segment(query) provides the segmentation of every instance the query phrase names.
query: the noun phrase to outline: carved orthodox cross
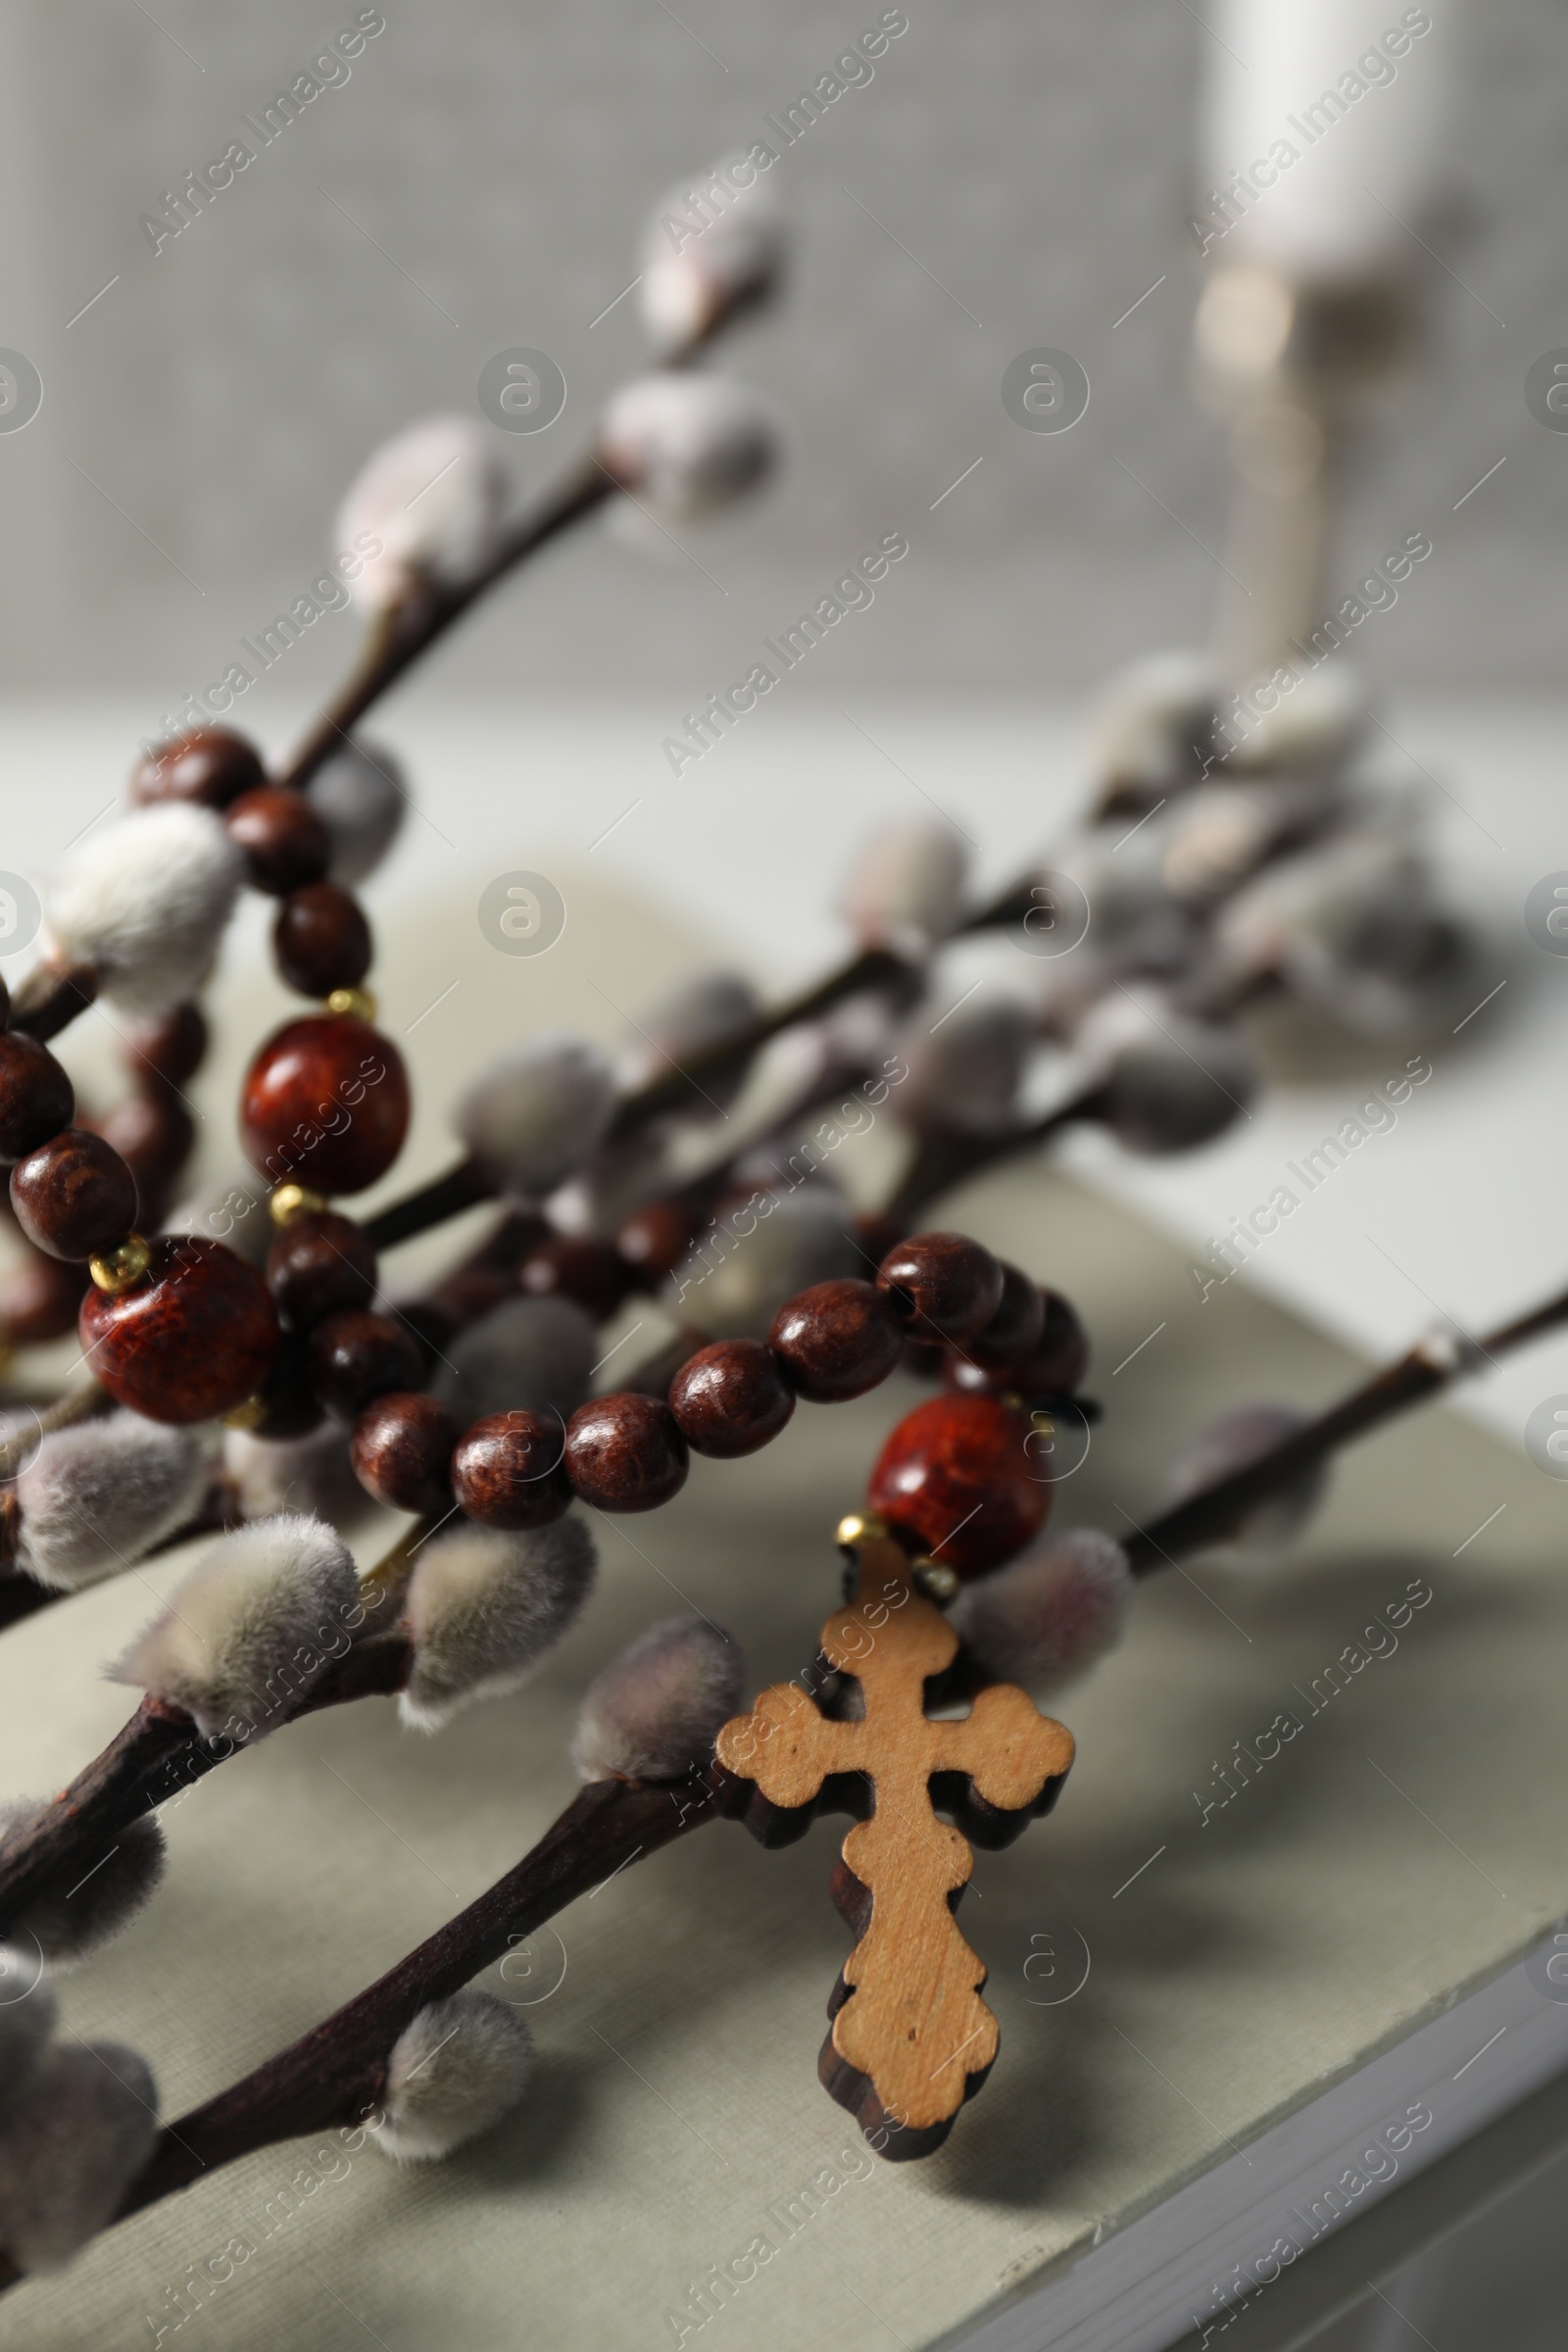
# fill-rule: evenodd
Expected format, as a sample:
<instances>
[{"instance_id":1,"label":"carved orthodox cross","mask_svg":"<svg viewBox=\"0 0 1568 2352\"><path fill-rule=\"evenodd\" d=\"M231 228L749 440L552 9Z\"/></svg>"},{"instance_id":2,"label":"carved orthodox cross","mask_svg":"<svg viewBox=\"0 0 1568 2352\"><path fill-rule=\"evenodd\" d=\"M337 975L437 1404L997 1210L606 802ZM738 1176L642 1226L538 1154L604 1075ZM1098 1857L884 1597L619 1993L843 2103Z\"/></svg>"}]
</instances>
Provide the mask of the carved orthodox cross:
<instances>
[{"instance_id":1,"label":"carved orthodox cross","mask_svg":"<svg viewBox=\"0 0 1568 2352\"><path fill-rule=\"evenodd\" d=\"M865 1816L847 1834L831 1889L836 1905L858 1936L828 2007L833 2026L818 2062L822 2082L890 2158L922 2156L942 2144L962 2102L980 2087L998 2050L998 2022L978 1994L988 1972L956 1927L955 1909L972 1871L971 1843L1004 1844L1054 1801L1073 1758L1073 1738L1013 1686L983 1689L965 1720L932 1721L925 1713L925 1682L951 1665L959 1643L945 1616L913 1587L904 1550L869 1516L840 1529L859 1557L857 1596L822 1627L822 1651L833 1667L856 1678L863 1694L863 1720L832 1721L797 1684L773 1686L720 1731L715 1751L726 1771L758 1788L748 1823L764 1842L783 1843L802 1833L818 1810L847 1809ZM956 1814L963 1830L938 1820L933 1800Z\"/></svg>"}]
</instances>

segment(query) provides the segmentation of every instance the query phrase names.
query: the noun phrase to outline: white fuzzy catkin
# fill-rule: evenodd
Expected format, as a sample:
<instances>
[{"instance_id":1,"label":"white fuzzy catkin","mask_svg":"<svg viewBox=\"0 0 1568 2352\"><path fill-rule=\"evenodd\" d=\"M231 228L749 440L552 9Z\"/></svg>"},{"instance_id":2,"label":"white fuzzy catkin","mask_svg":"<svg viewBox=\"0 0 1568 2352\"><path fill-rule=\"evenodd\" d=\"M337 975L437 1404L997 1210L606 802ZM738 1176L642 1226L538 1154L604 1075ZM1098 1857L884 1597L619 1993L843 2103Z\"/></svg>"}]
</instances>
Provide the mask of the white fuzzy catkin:
<instances>
[{"instance_id":1,"label":"white fuzzy catkin","mask_svg":"<svg viewBox=\"0 0 1568 2352\"><path fill-rule=\"evenodd\" d=\"M121 1830L103 1855L74 1860L65 1874L47 1885L12 1921L13 1930L24 1945L30 1936L49 1968L55 1972L74 1966L118 1935L146 1903L162 1879L166 1858L164 1833L153 1815L143 1815ZM0 1838L42 1809L35 1798L16 1798L0 1802Z\"/></svg>"},{"instance_id":2,"label":"white fuzzy catkin","mask_svg":"<svg viewBox=\"0 0 1568 2352\"><path fill-rule=\"evenodd\" d=\"M109 2221L123 2193L147 2160L158 2130L155 2082L140 2055L117 2043L71 2043L53 2046L37 2064L0 2123L0 2245L23 2272L37 2273L61 2267Z\"/></svg>"},{"instance_id":3,"label":"white fuzzy catkin","mask_svg":"<svg viewBox=\"0 0 1568 2352\"><path fill-rule=\"evenodd\" d=\"M507 1298L449 1343L432 1391L462 1428L497 1412L523 1407L566 1416L588 1397L592 1371L603 1351L595 1324L578 1302L559 1295Z\"/></svg>"},{"instance_id":4,"label":"white fuzzy catkin","mask_svg":"<svg viewBox=\"0 0 1568 2352\"><path fill-rule=\"evenodd\" d=\"M960 915L969 860L967 844L946 819L930 819L892 824L879 829L862 845L850 869L841 894L840 908L862 946L887 949L914 959L926 956L952 932Z\"/></svg>"},{"instance_id":5,"label":"white fuzzy catkin","mask_svg":"<svg viewBox=\"0 0 1568 2352\"><path fill-rule=\"evenodd\" d=\"M329 879L347 888L360 884L380 864L398 837L409 803L400 765L388 751L352 741L324 763L306 786L306 797L325 824L331 841Z\"/></svg>"},{"instance_id":6,"label":"white fuzzy catkin","mask_svg":"<svg viewBox=\"0 0 1568 2352\"><path fill-rule=\"evenodd\" d=\"M990 1673L1022 1686L1038 1698L1049 1696L1084 1673L1120 1640L1133 1582L1124 1550L1113 1539L1094 1529L1077 1529L1039 1544L998 1571L964 1586L955 1605L952 1622Z\"/></svg>"},{"instance_id":7,"label":"white fuzzy catkin","mask_svg":"<svg viewBox=\"0 0 1568 2352\"><path fill-rule=\"evenodd\" d=\"M480 425L460 416L440 416L417 422L380 447L348 490L339 514L337 544L366 555L368 542L380 550L368 553L352 590L357 602L374 612L399 602L419 574L448 586L460 585L479 569L496 545L508 481L494 444Z\"/></svg>"},{"instance_id":8,"label":"white fuzzy catkin","mask_svg":"<svg viewBox=\"0 0 1568 2352\"><path fill-rule=\"evenodd\" d=\"M535 2065L532 2036L524 2021L495 1997L469 1988L421 2009L393 2046L387 2062L383 2124L375 2134L375 2145L386 2155L401 2162L439 2158L491 2127L521 2100Z\"/></svg>"},{"instance_id":9,"label":"white fuzzy catkin","mask_svg":"<svg viewBox=\"0 0 1568 2352\"><path fill-rule=\"evenodd\" d=\"M187 1710L206 1738L259 1739L287 1719L299 1697L347 1644L359 1611L359 1583L353 1560L335 1532L318 1518L286 1513L236 1530L223 1537L174 1589L165 1609L139 1634L110 1672L110 1677Z\"/></svg>"},{"instance_id":10,"label":"white fuzzy catkin","mask_svg":"<svg viewBox=\"0 0 1568 2352\"><path fill-rule=\"evenodd\" d=\"M739 302L766 293L776 279L782 258L783 231L772 190L755 175L743 189L730 185L737 159L687 187L670 191L650 220L644 237L638 301L645 328L661 354L669 354L693 344Z\"/></svg>"},{"instance_id":11,"label":"white fuzzy catkin","mask_svg":"<svg viewBox=\"0 0 1568 2352\"><path fill-rule=\"evenodd\" d=\"M38 1957L25 1942L16 1945L0 1944L0 2127L46 2050L55 2027L58 2006L53 1992L42 1983Z\"/></svg>"},{"instance_id":12,"label":"white fuzzy catkin","mask_svg":"<svg viewBox=\"0 0 1568 2352\"><path fill-rule=\"evenodd\" d=\"M832 1186L810 1182L790 1193L765 1192L699 1236L688 1257L677 1267L663 1296L672 1313L706 1340L740 1337L764 1339L780 1306L799 1291L818 1282L856 1275L865 1262L855 1241L850 1207Z\"/></svg>"},{"instance_id":13,"label":"white fuzzy catkin","mask_svg":"<svg viewBox=\"0 0 1568 2352\"><path fill-rule=\"evenodd\" d=\"M610 403L601 426L600 457L608 471L641 504L665 522L680 523L703 518L760 483L772 468L776 439L765 408L754 393L718 376L673 372L647 375L625 386Z\"/></svg>"},{"instance_id":14,"label":"white fuzzy catkin","mask_svg":"<svg viewBox=\"0 0 1568 2352\"><path fill-rule=\"evenodd\" d=\"M1218 675L1204 656L1168 652L1144 659L1114 677L1104 695L1095 726L1097 764L1108 785L1145 790L1171 789L1195 776L1206 752L1215 745L1222 686Z\"/></svg>"},{"instance_id":15,"label":"white fuzzy catkin","mask_svg":"<svg viewBox=\"0 0 1568 2352\"><path fill-rule=\"evenodd\" d=\"M56 962L89 964L98 975L99 993L127 1013L160 1016L195 995L208 973L243 877L244 856L214 811L196 805L165 801L91 832L68 853L44 898L49 953Z\"/></svg>"},{"instance_id":16,"label":"white fuzzy catkin","mask_svg":"<svg viewBox=\"0 0 1568 2352\"><path fill-rule=\"evenodd\" d=\"M509 1532L466 1524L432 1540L421 1551L405 1600L405 1619L414 1646L413 1666L399 1705L404 1722L415 1728L434 1733L465 1706L480 1698L509 1694L524 1683L543 1654L564 1635L589 1596L597 1568L594 1541L581 1519L569 1516L540 1530Z\"/></svg>"},{"instance_id":17,"label":"white fuzzy catkin","mask_svg":"<svg viewBox=\"0 0 1568 2352\"><path fill-rule=\"evenodd\" d=\"M690 1617L658 1622L610 1663L591 1684L582 1701L570 1756L584 1782L616 1777L676 1781L709 1757L718 1730L740 1709L745 1693L744 1660L737 1642L705 1619Z\"/></svg>"},{"instance_id":18,"label":"white fuzzy catkin","mask_svg":"<svg viewBox=\"0 0 1568 2352\"><path fill-rule=\"evenodd\" d=\"M16 1491L23 1514L18 1565L52 1590L71 1592L127 1567L195 1515L207 1486L214 1447L202 1430L152 1423L127 1409L48 1434L18 1477Z\"/></svg>"},{"instance_id":19,"label":"white fuzzy catkin","mask_svg":"<svg viewBox=\"0 0 1568 2352\"><path fill-rule=\"evenodd\" d=\"M302 1439L281 1441L262 1439L242 1430L224 1432L222 1469L232 1488L241 1519L252 1522L283 1512L309 1513L345 1535L366 1522L378 1507L360 1483L352 1462L352 1431L328 1421Z\"/></svg>"},{"instance_id":20,"label":"white fuzzy catkin","mask_svg":"<svg viewBox=\"0 0 1568 2352\"><path fill-rule=\"evenodd\" d=\"M461 1098L453 1120L460 1139L483 1171L506 1195L530 1201L546 1198L584 1164L604 1137L616 1105L614 1074L608 1057L594 1045L564 1033L535 1036L487 1067Z\"/></svg>"},{"instance_id":21,"label":"white fuzzy catkin","mask_svg":"<svg viewBox=\"0 0 1568 2352\"><path fill-rule=\"evenodd\" d=\"M1167 1474L1167 1507L1176 1506L1203 1489L1259 1459L1306 1425L1306 1416L1293 1408L1263 1403L1227 1412L1176 1451ZM1257 1505L1227 1541L1247 1546L1276 1548L1290 1543L1312 1516L1325 1491L1328 1474L1326 1462L1310 1463L1286 1487Z\"/></svg>"}]
</instances>

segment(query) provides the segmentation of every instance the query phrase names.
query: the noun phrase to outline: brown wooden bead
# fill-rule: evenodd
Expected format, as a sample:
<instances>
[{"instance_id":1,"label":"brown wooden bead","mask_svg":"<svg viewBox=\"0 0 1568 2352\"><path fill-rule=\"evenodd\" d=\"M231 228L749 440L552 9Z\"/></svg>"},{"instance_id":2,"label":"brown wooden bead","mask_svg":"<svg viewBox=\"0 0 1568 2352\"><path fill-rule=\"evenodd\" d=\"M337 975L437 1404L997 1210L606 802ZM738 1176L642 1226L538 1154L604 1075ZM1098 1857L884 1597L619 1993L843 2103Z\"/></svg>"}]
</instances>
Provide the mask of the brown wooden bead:
<instances>
[{"instance_id":1,"label":"brown wooden bead","mask_svg":"<svg viewBox=\"0 0 1568 2352\"><path fill-rule=\"evenodd\" d=\"M0 1035L0 1163L11 1163L24 1158L71 1123L75 1104L72 1080L48 1049L21 1031Z\"/></svg>"},{"instance_id":2,"label":"brown wooden bead","mask_svg":"<svg viewBox=\"0 0 1568 2352\"><path fill-rule=\"evenodd\" d=\"M280 977L291 987L308 996L326 999L335 989L356 987L369 970L373 950L370 927L356 898L340 885L320 879L290 891L281 904L272 929L273 955Z\"/></svg>"},{"instance_id":3,"label":"brown wooden bead","mask_svg":"<svg viewBox=\"0 0 1568 2352\"><path fill-rule=\"evenodd\" d=\"M419 1345L397 1321L366 1308L341 1308L317 1323L310 1337L311 1379L315 1394L327 1410L345 1421L354 1421L368 1403L383 1394L416 1388L423 1370Z\"/></svg>"},{"instance_id":4,"label":"brown wooden bead","mask_svg":"<svg viewBox=\"0 0 1568 2352\"><path fill-rule=\"evenodd\" d=\"M69 1127L14 1166L10 1181L10 1198L23 1231L37 1248L56 1257L84 1261L124 1240L136 1222L137 1182L123 1158L104 1139L81 1128Z\"/></svg>"},{"instance_id":5,"label":"brown wooden bead","mask_svg":"<svg viewBox=\"0 0 1568 2352\"><path fill-rule=\"evenodd\" d=\"M124 1034L128 1062L137 1078L159 1080L172 1087L181 1086L193 1076L204 1060L209 1041L208 1024L198 1004L187 1003L159 1019L127 1024Z\"/></svg>"},{"instance_id":6,"label":"brown wooden bead","mask_svg":"<svg viewBox=\"0 0 1568 2352\"><path fill-rule=\"evenodd\" d=\"M507 1529L525 1529L549 1524L565 1512L573 1496L564 1466L564 1426L553 1413L519 1408L487 1416L471 1424L459 1441L451 1464L452 1493L466 1515L481 1524Z\"/></svg>"},{"instance_id":7,"label":"brown wooden bead","mask_svg":"<svg viewBox=\"0 0 1568 2352\"><path fill-rule=\"evenodd\" d=\"M1004 1280L1002 1301L988 1324L962 1343L961 1352L975 1364L990 1369L1003 1369L1025 1360L1039 1348L1045 1326L1045 1298L1037 1283L1008 1261L1000 1261Z\"/></svg>"},{"instance_id":8,"label":"brown wooden bead","mask_svg":"<svg viewBox=\"0 0 1568 2352\"><path fill-rule=\"evenodd\" d=\"M526 1295L561 1294L580 1303L597 1322L607 1320L621 1303L632 1284L632 1271L611 1244L588 1237L562 1235L550 1237L524 1258L518 1270L518 1284Z\"/></svg>"},{"instance_id":9,"label":"brown wooden bead","mask_svg":"<svg viewBox=\"0 0 1568 2352\"><path fill-rule=\"evenodd\" d=\"M897 1245L883 1259L877 1273L877 1287L892 1298L900 1313L909 1322L912 1336L961 1342L984 1327L1002 1304L1004 1282L1001 1264L986 1248L960 1234L938 1231L919 1233Z\"/></svg>"},{"instance_id":10,"label":"brown wooden bead","mask_svg":"<svg viewBox=\"0 0 1568 2352\"><path fill-rule=\"evenodd\" d=\"M323 1408L315 1394L307 1341L299 1335L285 1335L271 1370L253 1394L262 1406L259 1417L245 1422L249 1434L276 1443L309 1435L322 1424Z\"/></svg>"},{"instance_id":11,"label":"brown wooden bead","mask_svg":"<svg viewBox=\"0 0 1568 2352\"><path fill-rule=\"evenodd\" d=\"M9 1025L11 1005L11 994L3 978L0 978L0 1033Z\"/></svg>"},{"instance_id":12,"label":"brown wooden bead","mask_svg":"<svg viewBox=\"0 0 1568 2352\"><path fill-rule=\"evenodd\" d=\"M331 843L325 824L301 793L266 785L243 794L228 807L224 824L245 855L248 881L257 890L279 897L324 878L330 862Z\"/></svg>"},{"instance_id":13,"label":"brown wooden bead","mask_svg":"<svg viewBox=\"0 0 1568 2352\"><path fill-rule=\"evenodd\" d=\"M590 1400L575 1411L566 1425L564 1468L572 1489L584 1500L608 1511L634 1512L657 1508L676 1493L686 1480L688 1447L668 1405L657 1397L634 1392L621 1392Z\"/></svg>"},{"instance_id":14,"label":"brown wooden bead","mask_svg":"<svg viewBox=\"0 0 1568 2352\"><path fill-rule=\"evenodd\" d=\"M130 1168L145 1202L164 1196L188 1159L195 1143L195 1123L180 1095L156 1080L148 1088L125 1099L94 1125L98 1134L117 1151Z\"/></svg>"},{"instance_id":15,"label":"brown wooden bead","mask_svg":"<svg viewBox=\"0 0 1568 2352\"><path fill-rule=\"evenodd\" d=\"M75 1328L80 1302L89 1278L84 1265L51 1258L29 1249L24 1258L0 1272L0 1333L15 1346L42 1344L65 1336Z\"/></svg>"},{"instance_id":16,"label":"brown wooden bead","mask_svg":"<svg viewBox=\"0 0 1568 2352\"><path fill-rule=\"evenodd\" d=\"M276 1358L281 1338L270 1296L258 1275L222 1244L184 1237L160 1237L152 1242L148 1272L126 1289L111 1294L90 1287L82 1303L77 1330L89 1369L115 1400L160 1423L185 1424L215 1418L233 1409L259 1389Z\"/></svg>"},{"instance_id":17,"label":"brown wooden bead","mask_svg":"<svg viewBox=\"0 0 1568 2352\"><path fill-rule=\"evenodd\" d=\"M414 1392L394 1392L378 1397L362 1411L355 1425L351 1450L355 1472L366 1491L388 1507L409 1512L429 1513L445 1510L451 1498L449 1467L459 1435L455 1420L431 1396Z\"/></svg>"},{"instance_id":18,"label":"brown wooden bead","mask_svg":"<svg viewBox=\"0 0 1568 2352\"><path fill-rule=\"evenodd\" d=\"M865 1281L851 1278L823 1282L808 1288L781 1307L768 1336L789 1387L814 1402L832 1402L857 1396L881 1383L899 1360L906 1332L889 1297Z\"/></svg>"},{"instance_id":19,"label":"brown wooden bead","mask_svg":"<svg viewBox=\"0 0 1568 2352\"><path fill-rule=\"evenodd\" d=\"M266 784L266 772L258 754L247 740L227 728L214 726L192 729L176 737L140 762L130 778L130 799L136 807L163 800L194 801L216 809L223 809L242 794Z\"/></svg>"},{"instance_id":20,"label":"brown wooden bead","mask_svg":"<svg viewBox=\"0 0 1568 2352\"><path fill-rule=\"evenodd\" d=\"M328 1314L345 1307L368 1307L376 1294L377 1256L363 1227L335 1211L297 1214L270 1242L266 1267L267 1281L285 1331L307 1331Z\"/></svg>"},{"instance_id":21,"label":"brown wooden bead","mask_svg":"<svg viewBox=\"0 0 1568 2352\"><path fill-rule=\"evenodd\" d=\"M873 1471L866 1503L924 1552L964 1578L980 1575L1013 1555L1039 1532L1049 1514L1052 1493L1027 1415L990 1396L947 1396L931 1398L911 1411L889 1435Z\"/></svg>"},{"instance_id":22,"label":"brown wooden bead","mask_svg":"<svg viewBox=\"0 0 1568 2352\"><path fill-rule=\"evenodd\" d=\"M389 1040L356 1015L308 1016L286 1024L257 1053L244 1083L241 1109L243 1141L251 1163L274 1183L291 1180L326 1195L354 1194L374 1183L391 1165L402 1146L409 1120L409 1087L403 1060Z\"/></svg>"},{"instance_id":23,"label":"brown wooden bead","mask_svg":"<svg viewBox=\"0 0 1568 2352\"><path fill-rule=\"evenodd\" d=\"M1040 1336L1027 1356L996 1369L978 1362L972 1345L950 1351L945 1374L949 1387L968 1393L999 1395L1014 1392L1027 1399L1071 1396L1078 1388L1088 1367L1089 1340L1075 1309L1058 1292L1041 1288L1043 1318Z\"/></svg>"},{"instance_id":24,"label":"brown wooden bead","mask_svg":"<svg viewBox=\"0 0 1568 2352\"><path fill-rule=\"evenodd\" d=\"M793 1413L796 1398L782 1378L771 1349L755 1340L737 1339L708 1346L686 1360L670 1387L668 1402L683 1436L697 1452L715 1458L738 1458L759 1449L780 1432Z\"/></svg>"},{"instance_id":25,"label":"brown wooden bead","mask_svg":"<svg viewBox=\"0 0 1568 2352\"><path fill-rule=\"evenodd\" d=\"M615 1234L616 1250L646 1288L657 1289L685 1257L701 1220L686 1203L673 1198L647 1203L625 1219Z\"/></svg>"}]
</instances>

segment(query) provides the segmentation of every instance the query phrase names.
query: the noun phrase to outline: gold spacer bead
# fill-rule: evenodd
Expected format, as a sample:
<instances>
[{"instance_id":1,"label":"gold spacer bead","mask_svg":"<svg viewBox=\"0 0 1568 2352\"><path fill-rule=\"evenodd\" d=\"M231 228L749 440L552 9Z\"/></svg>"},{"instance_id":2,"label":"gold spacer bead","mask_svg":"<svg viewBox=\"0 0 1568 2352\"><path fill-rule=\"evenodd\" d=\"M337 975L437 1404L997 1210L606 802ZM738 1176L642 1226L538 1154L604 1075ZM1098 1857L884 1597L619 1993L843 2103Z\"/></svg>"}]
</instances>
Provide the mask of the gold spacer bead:
<instances>
[{"instance_id":1,"label":"gold spacer bead","mask_svg":"<svg viewBox=\"0 0 1568 2352\"><path fill-rule=\"evenodd\" d=\"M371 1023L376 1020L378 1008L376 999L371 991L351 987L332 990L325 1000L325 1008L328 1013L337 1016L353 1016Z\"/></svg>"},{"instance_id":2,"label":"gold spacer bead","mask_svg":"<svg viewBox=\"0 0 1568 2352\"><path fill-rule=\"evenodd\" d=\"M931 1600L943 1605L951 1601L958 1592L961 1580L952 1567L928 1557L920 1557L910 1564L910 1582Z\"/></svg>"},{"instance_id":3,"label":"gold spacer bead","mask_svg":"<svg viewBox=\"0 0 1568 2352\"><path fill-rule=\"evenodd\" d=\"M95 1286L107 1294L114 1295L130 1287L147 1272L151 1259L151 1247L145 1238L134 1233L117 1248L89 1259L89 1272Z\"/></svg>"},{"instance_id":4,"label":"gold spacer bead","mask_svg":"<svg viewBox=\"0 0 1568 2352\"><path fill-rule=\"evenodd\" d=\"M269 1210L272 1222L279 1228L285 1227L301 1215L324 1212L329 1205L325 1196L293 1182L277 1185L270 1196Z\"/></svg>"},{"instance_id":5,"label":"gold spacer bead","mask_svg":"<svg viewBox=\"0 0 1568 2352\"><path fill-rule=\"evenodd\" d=\"M259 1395L252 1395L220 1417L222 1427L238 1431L254 1430L266 1416L267 1408L266 1400Z\"/></svg>"},{"instance_id":6,"label":"gold spacer bead","mask_svg":"<svg viewBox=\"0 0 1568 2352\"><path fill-rule=\"evenodd\" d=\"M866 1541L886 1538L889 1531L886 1521L875 1512L853 1512L843 1517L837 1526L836 1541L840 1548L851 1548Z\"/></svg>"}]
</instances>

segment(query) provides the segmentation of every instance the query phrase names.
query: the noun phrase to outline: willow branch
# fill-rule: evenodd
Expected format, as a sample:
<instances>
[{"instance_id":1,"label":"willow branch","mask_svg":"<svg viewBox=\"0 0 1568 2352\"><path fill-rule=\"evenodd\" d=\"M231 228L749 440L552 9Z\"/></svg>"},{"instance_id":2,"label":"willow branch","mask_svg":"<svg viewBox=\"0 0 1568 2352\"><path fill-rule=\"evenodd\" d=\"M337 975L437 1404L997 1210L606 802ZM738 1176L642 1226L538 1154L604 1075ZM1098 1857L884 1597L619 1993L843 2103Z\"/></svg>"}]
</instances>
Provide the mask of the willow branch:
<instances>
[{"instance_id":1,"label":"willow branch","mask_svg":"<svg viewBox=\"0 0 1568 2352\"><path fill-rule=\"evenodd\" d=\"M1397 1415L1478 1370L1487 1369L1517 1348L1568 1325L1568 1290L1470 1344L1423 1341L1350 1394L1251 1463L1195 1494L1138 1530L1125 1546L1134 1574L1147 1575L1173 1564L1180 1555L1235 1535L1253 1510L1341 1448L1368 1435Z\"/></svg>"}]
</instances>

